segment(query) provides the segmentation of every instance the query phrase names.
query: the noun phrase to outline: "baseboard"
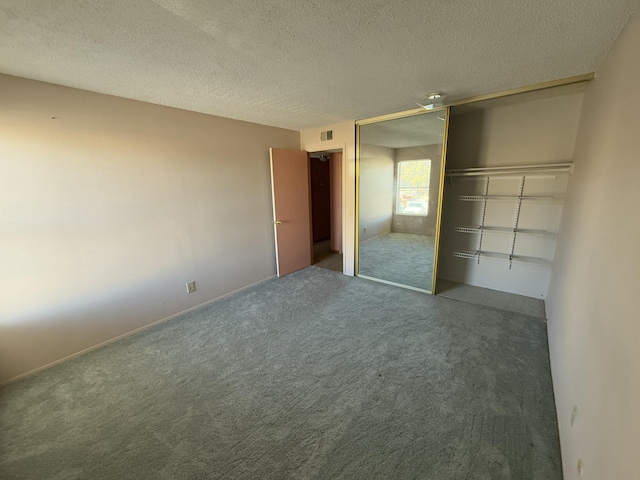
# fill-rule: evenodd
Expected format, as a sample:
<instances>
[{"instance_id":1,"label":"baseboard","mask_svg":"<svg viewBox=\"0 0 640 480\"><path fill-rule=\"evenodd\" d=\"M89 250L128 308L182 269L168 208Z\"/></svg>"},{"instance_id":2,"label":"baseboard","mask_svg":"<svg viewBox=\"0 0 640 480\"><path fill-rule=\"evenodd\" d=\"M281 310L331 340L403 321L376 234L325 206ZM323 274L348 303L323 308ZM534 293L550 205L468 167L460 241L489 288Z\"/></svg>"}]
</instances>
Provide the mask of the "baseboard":
<instances>
[{"instance_id":1,"label":"baseboard","mask_svg":"<svg viewBox=\"0 0 640 480\"><path fill-rule=\"evenodd\" d=\"M78 357L140 332L204 307L230 296L268 281L277 276L273 275L265 279L258 281L202 303L166 317L104 341L59 359L16 376L0 382L0 387L9 383L17 381L45 370L59 364Z\"/></svg>"}]
</instances>

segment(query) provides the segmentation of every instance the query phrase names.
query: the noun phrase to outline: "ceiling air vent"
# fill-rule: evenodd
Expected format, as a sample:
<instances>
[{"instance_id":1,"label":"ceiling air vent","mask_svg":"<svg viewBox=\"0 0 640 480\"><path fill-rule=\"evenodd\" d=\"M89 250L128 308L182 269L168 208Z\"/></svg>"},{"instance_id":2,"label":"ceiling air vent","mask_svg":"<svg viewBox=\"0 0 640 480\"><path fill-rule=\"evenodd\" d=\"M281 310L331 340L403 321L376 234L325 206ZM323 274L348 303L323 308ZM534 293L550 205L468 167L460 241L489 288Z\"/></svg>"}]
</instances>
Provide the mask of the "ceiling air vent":
<instances>
[{"instance_id":1,"label":"ceiling air vent","mask_svg":"<svg viewBox=\"0 0 640 480\"><path fill-rule=\"evenodd\" d=\"M332 130L328 130L328 131L321 132L321 141L325 141L332 140L333 138L333 132Z\"/></svg>"}]
</instances>

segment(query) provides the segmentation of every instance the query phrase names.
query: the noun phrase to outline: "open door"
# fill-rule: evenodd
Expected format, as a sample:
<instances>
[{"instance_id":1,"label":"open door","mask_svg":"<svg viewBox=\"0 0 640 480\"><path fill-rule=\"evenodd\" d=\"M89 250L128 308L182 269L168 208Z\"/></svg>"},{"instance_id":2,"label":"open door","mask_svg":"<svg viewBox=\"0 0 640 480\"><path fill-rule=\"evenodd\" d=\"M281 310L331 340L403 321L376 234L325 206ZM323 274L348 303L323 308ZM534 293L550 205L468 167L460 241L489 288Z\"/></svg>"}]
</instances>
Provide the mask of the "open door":
<instances>
[{"instance_id":1,"label":"open door","mask_svg":"<svg viewBox=\"0 0 640 480\"><path fill-rule=\"evenodd\" d=\"M309 176L309 157L307 151L302 151L271 148L270 155L276 258L277 273L279 277L311 265L312 257Z\"/></svg>"}]
</instances>

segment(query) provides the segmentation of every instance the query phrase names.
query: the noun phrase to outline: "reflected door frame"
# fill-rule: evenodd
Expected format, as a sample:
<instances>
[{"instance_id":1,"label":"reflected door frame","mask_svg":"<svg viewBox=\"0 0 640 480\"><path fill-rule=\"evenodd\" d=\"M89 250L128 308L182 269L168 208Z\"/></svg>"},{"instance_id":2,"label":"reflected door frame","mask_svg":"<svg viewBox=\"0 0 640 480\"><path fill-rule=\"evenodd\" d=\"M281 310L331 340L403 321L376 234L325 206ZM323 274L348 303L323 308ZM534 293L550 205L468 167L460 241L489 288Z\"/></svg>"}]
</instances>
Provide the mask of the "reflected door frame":
<instances>
[{"instance_id":1,"label":"reflected door frame","mask_svg":"<svg viewBox=\"0 0 640 480\"><path fill-rule=\"evenodd\" d=\"M437 287L436 283L439 248L441 233L442 214L446 161L450 115L450 106L445 106L428 110L421 108L359 120L355 122L356 133L355 138L356 155L355 164L356 187L355 192L355 243L354 274L359 277L412 290L433 294L437 293ZM359 249L360 235L360 195L361 191L360 178L361 169L360 132L360 127L366 125L414 116L429 114L442 111L445 115L443 138L442 142L441 165L438 186L438 202L436 214L436 228L435 233L433 266L431 290L424 289L368 276L359 273L359 263L360 253Z\"/></svg>"}]
</instances>

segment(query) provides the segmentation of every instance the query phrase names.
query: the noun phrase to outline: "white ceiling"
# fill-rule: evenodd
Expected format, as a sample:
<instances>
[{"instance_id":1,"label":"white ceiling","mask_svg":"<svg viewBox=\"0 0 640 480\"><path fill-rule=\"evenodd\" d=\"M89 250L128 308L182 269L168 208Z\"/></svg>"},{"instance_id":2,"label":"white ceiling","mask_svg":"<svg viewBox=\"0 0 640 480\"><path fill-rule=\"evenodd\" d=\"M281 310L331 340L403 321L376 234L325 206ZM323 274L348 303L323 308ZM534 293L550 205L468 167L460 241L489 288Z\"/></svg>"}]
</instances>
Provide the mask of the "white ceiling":
<instances>
[{"instance_id":1,"label":"white ceiling","mask_svg":"<svg viewBox=\"0 0 640 480\"><path fill-rule=\"evenodd\" d=\"M595 71L639 1L633 0L259 0L0 0L0 72L215 115L299 130L414 108L417 101L423 102L430 91L445 91L451 100Z\"/></svg>"},{"instance_id":2,"label":"white ceiling","mask_svg":"<svg viewBox=\"0 0 640 480\"><path fill-rule=\"evenodd\" d=\"M443 142L445 126L445 113L440 111L427 113L394 119L360 126L359 132L361 144L367 144L381 146L394 149L418 146L439 144Z\"/></svg>"}]
</instances>

